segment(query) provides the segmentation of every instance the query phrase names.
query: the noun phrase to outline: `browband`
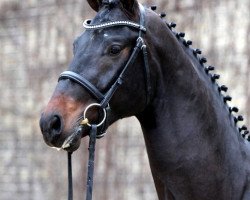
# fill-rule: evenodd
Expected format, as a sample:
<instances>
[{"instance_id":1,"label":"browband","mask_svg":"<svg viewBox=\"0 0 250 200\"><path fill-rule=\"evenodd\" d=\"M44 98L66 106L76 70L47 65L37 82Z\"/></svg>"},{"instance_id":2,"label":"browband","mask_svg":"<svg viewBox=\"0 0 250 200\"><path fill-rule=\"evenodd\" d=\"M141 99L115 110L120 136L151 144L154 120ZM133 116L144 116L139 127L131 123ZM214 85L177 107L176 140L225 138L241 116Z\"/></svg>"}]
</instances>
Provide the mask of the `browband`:
<instances>
[{"instance_id":1,"label":"browband","mask_svg":"<svg viewBox=\"0 0 250 200\"><path fill-rule=\"evenodd\" d=\"M128 21L112 21L100 24L91 25L92 20L88 19L83 22L83 27L87 30L94 30L108 28L116 26L126 26L137 29L141 32L146 33L145 22L145 17L143 11L144 13L144 7L140 4L139 3L140 12L141 10L140 20L140 24L134 22Z\"/></svg>"},{"instance_id":2,"label":"browband","mask_svg":"<svg viewBox=\"0 0 250 200\"><path fill-rule=\"evenodd\" d=\"M119 21L109 22L97 25L91 25L91 20L89 19L87 20L85 20L83 24L83 27L88 30L92 30L101 29L117 26L127 26L137 29L141 31L146 32L146 28L143 26L133 22L127 21Z\"/></svg>"}]
</instances>

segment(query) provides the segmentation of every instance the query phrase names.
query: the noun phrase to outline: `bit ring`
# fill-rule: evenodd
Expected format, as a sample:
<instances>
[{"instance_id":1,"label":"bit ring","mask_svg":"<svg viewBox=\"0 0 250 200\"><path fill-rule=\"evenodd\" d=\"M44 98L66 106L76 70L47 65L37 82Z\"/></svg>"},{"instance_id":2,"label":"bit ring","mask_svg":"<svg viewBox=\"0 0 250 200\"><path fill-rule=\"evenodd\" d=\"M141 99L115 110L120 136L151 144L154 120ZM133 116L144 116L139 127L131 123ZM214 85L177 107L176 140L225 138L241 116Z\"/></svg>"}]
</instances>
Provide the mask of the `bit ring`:
<instances>
[{"instance_id":1,"label":"bit ring","mask_svg":"<svg viewBox=\"0 0 250 200\"><path fill-rule=\"evenodd\" d=\"M100 104L96 103L91 103L93 104L88 105L85 110L83 115L84 119L87 119L86 115L88 110L93 107L97 107L102 109L103 113L103 115L104 115L102 120L101 120L99 124L95 125L98 127L99 127L104 124L105 121L107 117L107 113L105 108L102 108ZM89 123L85 123L90 127L93 126L88 122Z\"/></svg>"}]
</instances>

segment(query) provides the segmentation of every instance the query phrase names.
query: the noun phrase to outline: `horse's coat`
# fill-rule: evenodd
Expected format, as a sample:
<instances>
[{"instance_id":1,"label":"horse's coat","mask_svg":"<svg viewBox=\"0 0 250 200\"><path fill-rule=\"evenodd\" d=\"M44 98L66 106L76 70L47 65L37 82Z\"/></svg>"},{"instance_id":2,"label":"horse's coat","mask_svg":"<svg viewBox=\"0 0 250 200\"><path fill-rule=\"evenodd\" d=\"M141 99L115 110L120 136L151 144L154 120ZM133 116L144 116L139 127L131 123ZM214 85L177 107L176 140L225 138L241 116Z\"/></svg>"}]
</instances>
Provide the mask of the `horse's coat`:
<instances>
[{"instance_id":1,"label":"horse's coat","mask_svg":"<svg viewBox=\"0 0 250 200\"><path fill-rule=\"evenodd\" d=\"M183 33L176 33L171 30L176 24L167 24L153 11L146 9L146 24L147 32L144 38L148 51L151 81L153 94L148 105L146 98L145 79L143 69L143 60L141 55L126 73L124 84L119 88L110 102L111 110L107 126L121 118L134 115L139 119L142 127L151 168L159 199L194 200L250 200L249 180L250 164L250 147L247 140L242 137L235 123L242 117L233 117L231 112L237 112L236 108L229 108L226 103L232 98L223 94L228 89L224 86L218 87L216 80L219 76L210 74L214 67L205 66L206 59L200 56L200 49L190 49L191 41L185 41ZM122 69L130 54L135 43L137 32L127 27L118 27L100 30L87 31L74 41L74 57L68 69L84 76L101 91L105 92ZM95 101L91 95L75 83L69 80L62 80L58 84L52 97L40 120L40 125L46 142L52 146L60 147L66 138L71 135L79 124L79 118L88 104ZM108 1L88 0L91 7L98 12L92 24L99 24L111 21L126 20L138 22L139 18L138 5L137 0L116 0ZM68 151L76 150L80 144L80 137L76 142ZM116 55L113 51L115 46L118 51ZM93 112L92 119L97 113ZM82 136L87 136L85 131Z\"/></svg>"}]
</instances>

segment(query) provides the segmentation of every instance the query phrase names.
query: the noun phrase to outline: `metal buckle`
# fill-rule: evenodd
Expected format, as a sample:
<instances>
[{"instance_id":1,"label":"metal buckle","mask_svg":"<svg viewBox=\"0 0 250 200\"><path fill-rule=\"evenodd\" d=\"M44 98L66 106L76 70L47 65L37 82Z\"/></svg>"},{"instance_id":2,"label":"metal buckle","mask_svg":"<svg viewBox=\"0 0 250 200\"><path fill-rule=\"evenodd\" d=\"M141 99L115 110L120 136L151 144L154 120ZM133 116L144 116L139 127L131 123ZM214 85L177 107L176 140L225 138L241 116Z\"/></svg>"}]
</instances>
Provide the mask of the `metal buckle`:
<instances>
[{"instance_id":1,"label":"metal buckle","mask_svg":"<svg viewBox=\"0 0 250 200\"><path fill-rule=\"evenodd\" d=\"M92 126L89 122L86 116L88 110L93 107L97 107L102 109L103 110L103 114L104 114L103 118L100 122L100 123L95 126L99 127L104 124L105 121L107 117L107 113L105 108L102 108L100 104L96 103L93 103L93 104L88 105L85 110L83 116L84 120L83 121L85 120L87 125L90 127Z\"/></svg>"}]
</instances>

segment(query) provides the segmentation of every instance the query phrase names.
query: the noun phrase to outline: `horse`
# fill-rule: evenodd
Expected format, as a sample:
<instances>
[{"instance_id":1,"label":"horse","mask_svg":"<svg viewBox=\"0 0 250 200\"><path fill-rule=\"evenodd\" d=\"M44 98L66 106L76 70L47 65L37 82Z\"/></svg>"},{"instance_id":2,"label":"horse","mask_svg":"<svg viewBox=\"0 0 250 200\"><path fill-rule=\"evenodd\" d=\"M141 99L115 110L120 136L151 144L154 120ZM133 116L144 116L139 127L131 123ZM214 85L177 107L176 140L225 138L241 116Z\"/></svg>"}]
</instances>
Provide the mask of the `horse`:
<instances>
[{"instance_id":1,"label":"horse","mask_svg":"<svg viewBox=\"0 0 250 200\"><path fill-rule=\"evenodd\" d=\"M250 156L249 133L245 126L239 127L237 122L242 120L242 116L237 116L238 107L229 107L227 102L232 98L226 94L228 87L218 85L217 80L219 76L213 73L214 67L207 65L207 61L200 50L192 48L192 42L184 38L184 33L175 32L175 23L168 23L152 9L143 7L137 0L88 0L89 6L97 12L95 18L84 23L86 30L74 41L73 50L74 55L67 71L61 74L54 92L48 104L41 115L40 126L45 142L51 147L62 148L68 152L72 152L78 149L81 139L89 134L92 124L97 124L102 136L110 125L116 121L125 117L136 116L141 125L152 174L159 200L250 200Z\"/></svg>"}]
</instances>

